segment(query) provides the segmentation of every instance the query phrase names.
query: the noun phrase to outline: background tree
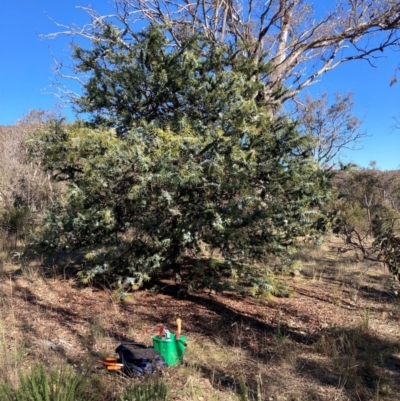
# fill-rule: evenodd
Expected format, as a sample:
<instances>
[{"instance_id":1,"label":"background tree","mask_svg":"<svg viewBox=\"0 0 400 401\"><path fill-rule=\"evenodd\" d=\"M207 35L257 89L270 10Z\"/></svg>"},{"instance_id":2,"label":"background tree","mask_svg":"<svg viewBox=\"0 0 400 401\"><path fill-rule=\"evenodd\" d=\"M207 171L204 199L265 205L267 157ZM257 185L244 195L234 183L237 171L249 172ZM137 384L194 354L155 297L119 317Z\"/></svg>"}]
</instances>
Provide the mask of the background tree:
<instances>
[{"instance_id":1,"label":"background tree","mask_svg":"<svg viewBox=\"0 0 400 401\"><path fill-rule=\"evenodd\" d=\"M99 274L108 274L118 281L125 279L127 284L139 284L160 267L173 268L179 275L183 260L198 257L202 243L219 252L232 276L237 278L250 277L253 284L265 289L270 285L261 279L269 272L264 268L256 269L252 263L257 260L265 262L268 255L282 255L295 245L295 239L312 229L317 208L328 199L329 179L317 169L308 151L312 139L297 132L294 125L282 119L271 120L269 113L270 104L257 96L264 83L250 78L255 74L268 74L267 66L256 62L230 46L196 36L185 39L179 48L171 48L168 36L154 26L137 34L128 49L120 41L120 30L109 24L103 32L103 40L94 41L90 50L74 47L79 70L91 74L79 103L80 107L96 116L91 124L78 124L68 127L58 124L43 133L33 145L34 152L39 148L45 166L56 178L67 181L69 188L67 196L49 215L43 231L37 241L47 250L85 249L87 264L81 275L87 281ZM191 271L211 286L212 274L204 274L206 266L199 263ZM109 126L118 126L124 133L118 136ZM223 277L217 269L213 269L216 282Z\"/></svg>"},{"instance_id":2,"label":"background tree","mask_svg":"<svg viewBox=\"0 0 400 401\"><path fill-rule=\"evenodd\" d=\"M366 136L365 132L360 131L361 122L357 117L352 114L354 103L352 99L352 93L343 94L335 93L335 100L333 104L329 104L329 98L327 93L323 93L321 97L314 99L310 96L306 95L304 101L298 104L299 109L298 116L298 120L300 132L311 135L315 138L315 146L312 152L315 160L320 168L326 170L330 170L338 165L340 155L343 150L356 150L360 140Z\"/></svg>"},{"instance_id":3,"label":"background tree","mask_svg":"<svg viewBox=\"0 0 400 401\"><path fill-rule=\"evenodd\" d=\"M344 237L345 243L343 250L354 249L360 252L362 257L372 261L386 263L390 270L396 278L400 278L400 210L398 201L400 188L400 171L381 171L373 168L363 169L358 169L337 172L335 179L335 186L338 190L339 197L330 207L339 212L337 216L334 232Z\"/></svg>"},{"instance_id":4,"label":"background tree","mask_svg":"<svg viewBox=\"0 0 400 401\"><path fill-rule=\"evenodd\" d=\"M248 0L244 1L232 0L204 0L193 2L186 0L119 0L114 3L115 10L114 14L103 16L90 8L82 7L91 17L92 22L83 28L69 27L58 24L63 31L48 36L54 37L60 34L78 35L93 42L100 38L111 21L118 29L118 46L128 49L135 41L138 26L153 24L167 27L174 46L181 47L187 37L199 34L214 42L228 43L234 46L247 45L244 53L253 58L254 63L268 64L271 68L269 74L261 73L253 74L252 78L262 80L264 84L258 95L263 97L271 104L279 105L292 98L328 71L347 61L363 59L371 63L387 48L399 45L400 38L398 32L400 25L400 2L391 0L339 0L332 2L322 10L320 5L315 9L312 2L301 0L272 0L268 1Z\"/></svg>"},{"instance_id":5,"label":"background tree","mask_svg":"<svg viewBox=\"0 0 400 401\"><path fill-rule=\"evenodd\" d=\"M56 115L56 113L39 110L32 110L15 124L10 126L0 126L0 249L8 256L9 251L16 250L20 240L24 240L37 219L47 208L50 204L54 203L58 192L57 188L51 180L49 174L44 173L40 164L27 162L27 149L24 142L37 130L45 128Z\"/></svg>"}]
</instances>

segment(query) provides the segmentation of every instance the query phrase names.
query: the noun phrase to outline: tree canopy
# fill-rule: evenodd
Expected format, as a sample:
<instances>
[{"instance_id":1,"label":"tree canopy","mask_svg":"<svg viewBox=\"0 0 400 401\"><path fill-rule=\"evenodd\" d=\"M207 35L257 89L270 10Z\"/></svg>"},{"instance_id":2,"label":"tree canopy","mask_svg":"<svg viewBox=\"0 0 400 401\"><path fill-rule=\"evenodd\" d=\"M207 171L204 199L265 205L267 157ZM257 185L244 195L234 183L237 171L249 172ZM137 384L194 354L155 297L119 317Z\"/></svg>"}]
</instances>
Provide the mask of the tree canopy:
<instances>
[{"instance_id":1,"label":"tree canopy","mask_svg":"<svg viewBox=\"0 0 400 401\"><path fill-rule=\"evenodd\" d=\"M320 98L312 99L310 95L306 95L303 102L298 104L298 113L297 117L300 133L313 135L315 139L315 146L313 150L313 155L315 160L321 169L330 170L338 167L340 161L340 157L343 150L356 150L362 138L368 135L360 130L361 121L351 112L354 105L351 92L344 95L337 93L335 95L335 102L329 106L327 93L323 93Z\"/></svg>"},{"instance_id":2,"label":"tree canopy","mask_svg":"<svg viewBox=\"0 0 400 401\"><path fill-rule=\"evenodd\" d=\"M325 2L310 2L303 0L271 0L267 1L255 0L203 0L199 1L179 0L119 0L114 2L114 11L107 15L101 15L90 7L81 7L91 17L91 22L83 27L68 27L58 24L62 30L49 36L54 37L60 34L75 35L88 39L93 43L104 40L103 33L111 23L118 31L118 46L127 49L135 42L139 27L150 24L165 27L174 47L180 48L186 45L187 38L196 35L200 35L214 43L223 43L240 47L246 45L245 53L257 63L271 66L269 74L260 73L252 78L263 80L264 84L259 94L277 106L294 97L329 71L346 62L354 60L364 60L372 64L387 48L399 46L400 40L399 33L400 23L400 2L392 0L340 0Z\"/></svg>"}]
</instances>

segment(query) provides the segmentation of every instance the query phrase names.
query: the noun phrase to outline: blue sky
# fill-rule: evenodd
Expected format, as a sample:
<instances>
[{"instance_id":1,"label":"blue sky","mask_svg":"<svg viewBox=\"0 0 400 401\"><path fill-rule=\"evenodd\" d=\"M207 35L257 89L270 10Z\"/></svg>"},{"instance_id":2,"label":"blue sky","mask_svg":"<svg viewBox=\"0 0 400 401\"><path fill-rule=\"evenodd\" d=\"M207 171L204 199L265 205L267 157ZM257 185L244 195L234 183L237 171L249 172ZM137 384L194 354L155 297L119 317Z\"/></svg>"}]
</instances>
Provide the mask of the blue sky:
<instances>
[{"instance_id":1,"label":"blue sky","mask_svg":"<svg viewBox=\"0 0 400 401\"><path fill-rule=\"evenodd\" d=\"M2 56L0 60L0 125L12 124L31 109L51 109L59 100L49 93L51 81L55 79L54 70L53 54L59 59L69 60L69 37L60 37L54 40L41 40L38 35L55 32L58 28L47 18L46 13L59 22L68 25L74 23L80 26L88 21L86 14L75 7L79 5L86 6L90 3L79 0L20 0L16 2L5 1L2 5L2 15L0 25L0 46ZM354 112L359 118L365 118L361 129L371 135L360 144L363 149L355 152L347 151L344 161L353 162L366 167L371 160L375 160L379 169L396 169L400 167L400 130L393 130L394 116L400 114L400 82L389 88L389 84L400 61L400 52L385 50L380 59L376 60L376 68L372 68L366 61L358 61L347 63L324 75L319 83L312 85L309 90L314 94L328 91L328 93L353 91L356 105ZM90 4L101 13L107 13L111 6L109 1L92 0ZM72 113L67 111L68 115L73 118Z\"/></svg>"}]
</instances>

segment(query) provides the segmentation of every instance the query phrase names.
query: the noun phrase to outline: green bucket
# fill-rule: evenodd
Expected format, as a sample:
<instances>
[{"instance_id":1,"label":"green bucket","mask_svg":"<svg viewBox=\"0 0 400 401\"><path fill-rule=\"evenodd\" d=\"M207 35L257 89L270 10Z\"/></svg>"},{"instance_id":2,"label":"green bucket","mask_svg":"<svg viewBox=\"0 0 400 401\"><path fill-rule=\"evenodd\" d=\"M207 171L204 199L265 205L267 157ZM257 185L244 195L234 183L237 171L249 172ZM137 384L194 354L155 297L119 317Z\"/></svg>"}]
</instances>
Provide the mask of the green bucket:
<instances>
[{"instance_id":1,"label":"green bucket","mask_svg":"<svg viewBox=\"0 0 400 401\"><path fill-rule=\"evenodd\" d=\"M152 337L154 349L159 352L164 359L168 366L172 366L177 364L183 360L186 344L186 336L182 335L180 336L179 340L176 340L175 335L171 333L169 340L155 336Z\"/></svg>"}]
</instances>

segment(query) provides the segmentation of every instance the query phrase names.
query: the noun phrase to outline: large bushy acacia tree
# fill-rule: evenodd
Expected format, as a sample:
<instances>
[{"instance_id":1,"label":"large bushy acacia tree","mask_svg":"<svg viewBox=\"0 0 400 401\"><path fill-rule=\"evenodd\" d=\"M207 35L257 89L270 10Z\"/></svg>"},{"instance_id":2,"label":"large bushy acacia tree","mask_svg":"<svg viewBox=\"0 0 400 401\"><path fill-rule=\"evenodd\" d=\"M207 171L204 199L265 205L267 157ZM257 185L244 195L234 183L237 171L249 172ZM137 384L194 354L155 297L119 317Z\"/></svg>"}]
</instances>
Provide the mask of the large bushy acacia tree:
<instances>
[{"instance_id":1,"label":"large bushy acacia tree","mask_svg":"<svg viewBox=\"0 0 400 401\"><path fill-rule=\"evenodd\" d=\"M271 74L269 65L256 63L257 56L245 55L247 49L216 42L199 35L182 38L179 47L171 47L169 35L154 26L135 34L128 48L121 40L121 31L108 23L88 51L76 46L75 56L79 70L90 75L78 103L82 109L96 116L90 124L56 125L32 142L32 152L39 152L47 169L57 178L67 181L69 188L68 196L50 214L37 241L47 249L85 249L88 264L82 275L87 279L106 273L135 284L144 280L156 269L167 266L178 270L184 257L197 258L203 243L219 252L235 277L239 277L245 267L257 260L266 262L269 255L283 255L294 243L296 238L312 231L318 207L328 199L329 179L317 169L311 155L312 137L299 135L294 125L283 119L271 119L269 111L272 104L259 95L266 83L251 77ZM249 274L254 284L259 270L252 268Z\"/></svg>"}]
</instances>

